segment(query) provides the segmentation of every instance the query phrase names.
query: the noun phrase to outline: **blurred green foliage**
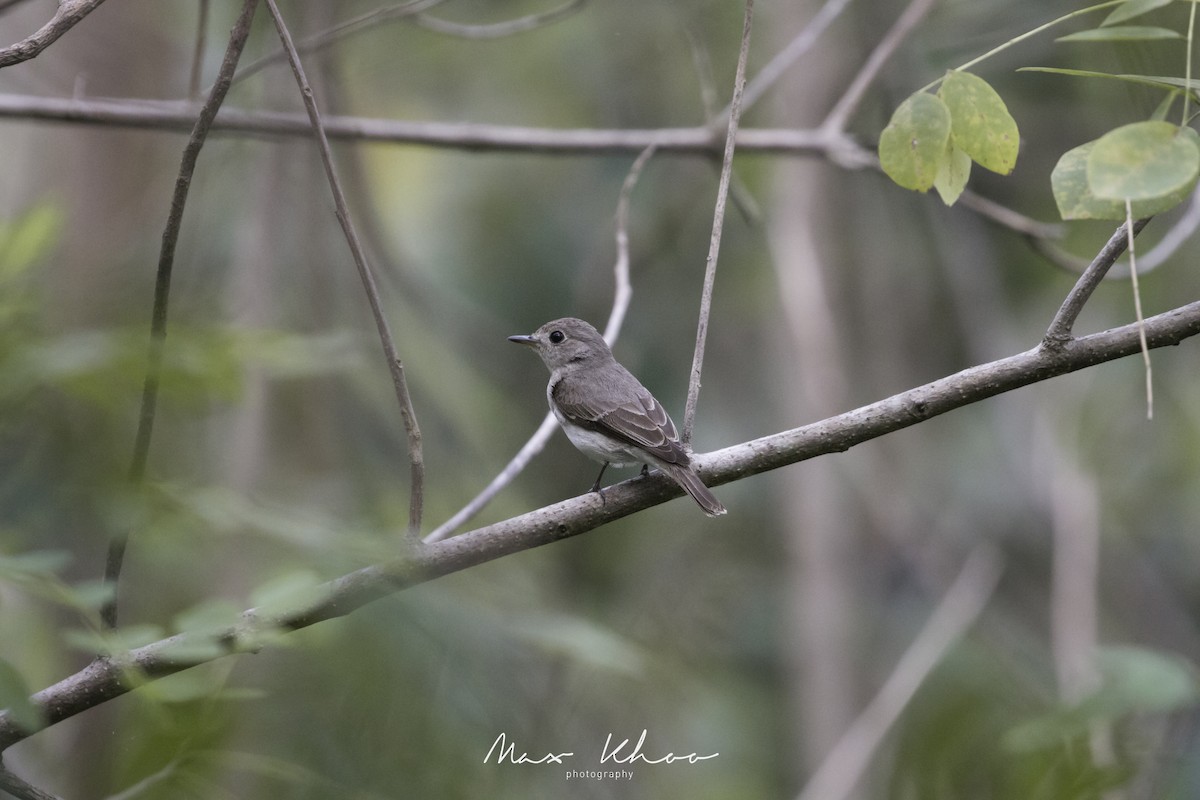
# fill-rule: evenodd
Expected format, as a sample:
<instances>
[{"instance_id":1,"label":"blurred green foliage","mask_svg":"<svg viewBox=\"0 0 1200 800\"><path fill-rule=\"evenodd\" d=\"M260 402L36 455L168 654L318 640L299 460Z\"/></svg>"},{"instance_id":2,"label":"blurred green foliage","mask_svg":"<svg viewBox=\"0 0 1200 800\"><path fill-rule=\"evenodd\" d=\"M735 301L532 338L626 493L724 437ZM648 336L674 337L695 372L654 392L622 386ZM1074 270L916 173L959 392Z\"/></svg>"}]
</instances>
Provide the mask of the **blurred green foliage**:
<instances>
[{"instance_id":1,"label":"blurred green foliage","mask_svg":"<svg viewBox=\"0 0 1200 800\"><path fill-rule=\"evenodd\" d=\"M970 635L929 676L871 760L861 798L1190 798L1200 786L1196 701L1200 444L1195 343L1155 353L1156 422L1146 425L1139 363L1119 362L995 399L835 456L718 488L730 515L710 522L685 502L670 503L581 537L455 574L299 632L266 636L260 653L230 657L160 680L37 734L5 753L5 767L65 798L770 798L794 796L891 672L973 545L987 540L1006 555L1006 578ZM295 604L322 581L400 554L408 507L405 439L378 343L310 141L217 135L202 150L179 245L159 411L146 485L126 482L144 375L154 266L183 139L174 134L2 120L0 224L0 703L26 725L38 721L26 697L104 654L187 632L185 657L216 656L216 637L251 607ZM1023 237L934 198L908 196L875 171L846 171L819 158L739 156L736 189L750 199L726 220L695 447L706 451L808 422L1035 344L1075 278L1027 248ZM382 290L422 427L428 471L426 531L448 517L497 473L544 416L545 370L504 340L568 313L602 324L611 303L615 199L634 155L568 155L339 144L335 152ZM398 20L305 55L319 102L332 114L573 129L703 125L708 80L720 106L732 78L742 14L739 3L592 2L552 25L502 39L460 39ZM1100 41L1084 53L1037 37L978 68L1021 126L1022 156L1010 177L975 173L968 188L1039 220L1057 218L1050 177L1058 156L1122 124L1153 115L1161 94L1150 87L1013 71L1027 64L1163 75L1179 64L1174 42ZM663 153L651 160L631 200L632 303L616 353L681 419L717 175L706 159ZM176 0L130 0L105 6L34 61L0 71L0 93L182 98L186 94L197 4ZM850 125L863 142L877 140L897 102L952 67L1077 2L940 3L889 62ZM851 3L817 48L746 114L745 128L816 126L906 3ZM486 524L587 490L595 467L560 437L476 520ZM607 735L635 742L646 731L645 755L720 753L696 764L632 764L633 780L566 779L567 766L483 763L499 733L533 756L572 751L571 768L596 771ZM1191 242L1141 281L1147 314L1193 301L1200 289ZM1084 559L1055 564L1074 537L1095 539L1094 620L1054 628L1064 575L1089 576ZM802 29L819 4L757 3L751 75ZM301 109L287 69L275 65L235 86L229 102L240 109ZM378 8L367 0L298 0L281 7L300 38ZM104 548L112 534L131 534L116 634L98 626ZM547 10L546 3L454 0L428 10L442 20L481 25ZM1077 327L1096 331L1133 318L1128 284L1114 280L1099 288ZM1062 630L1094 634L1092 683L1062 680ZM203 67L210 80L238 2L214 2ZM1075 222L1061 245L1086 260L1112 232L1111 223ZM41 24L39 4L21 4L3 16L4 39ZM278 42L259 18L246 59L274 52ZM1147 13L1147 23L1178 29L1184 2ZM1140 240L1149 249L1183 214L1157 217Z\"/></svg>"}]
</instances>

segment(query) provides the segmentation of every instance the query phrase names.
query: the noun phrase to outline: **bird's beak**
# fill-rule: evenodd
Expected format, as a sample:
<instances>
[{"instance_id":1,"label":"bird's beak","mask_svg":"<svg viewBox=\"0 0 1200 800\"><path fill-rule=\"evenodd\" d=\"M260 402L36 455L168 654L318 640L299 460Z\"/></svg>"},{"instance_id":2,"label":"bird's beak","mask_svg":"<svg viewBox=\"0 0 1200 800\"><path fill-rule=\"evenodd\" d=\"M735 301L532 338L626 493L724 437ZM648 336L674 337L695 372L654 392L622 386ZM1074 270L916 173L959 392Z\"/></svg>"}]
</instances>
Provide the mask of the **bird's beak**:
<instances>
[{"instance_id":1,"label":"bird's beak","mask_svg":"<svg viewBox=\"0 0 1200 800\"><path fill-rule=\"evenodd\" d=\"M534 336L530 335L515 335L508 337L508 341L526 345L536 345L536 340Z\"/></svg>"}]
</instances>

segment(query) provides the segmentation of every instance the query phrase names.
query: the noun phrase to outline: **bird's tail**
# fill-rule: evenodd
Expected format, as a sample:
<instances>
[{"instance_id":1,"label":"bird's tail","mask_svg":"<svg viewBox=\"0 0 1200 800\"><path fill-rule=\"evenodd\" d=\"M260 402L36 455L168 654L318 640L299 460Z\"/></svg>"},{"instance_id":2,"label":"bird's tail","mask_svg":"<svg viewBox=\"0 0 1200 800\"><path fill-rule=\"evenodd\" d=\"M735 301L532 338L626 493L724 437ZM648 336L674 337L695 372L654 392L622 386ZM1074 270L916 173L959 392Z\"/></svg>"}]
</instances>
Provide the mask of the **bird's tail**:
<instances>
[{"instance_id":1,"label":"bird's tail","mask_svg":"<svg viewBox=\"0 0 1200 800\"><path fill-rule=\"evenodd\" d=\"M692 468L671 464L659 464L660 468L664 470L701 508L707 515L715 517L727 513L726 509L701 480Z\"/></svg>"}]
</instances>

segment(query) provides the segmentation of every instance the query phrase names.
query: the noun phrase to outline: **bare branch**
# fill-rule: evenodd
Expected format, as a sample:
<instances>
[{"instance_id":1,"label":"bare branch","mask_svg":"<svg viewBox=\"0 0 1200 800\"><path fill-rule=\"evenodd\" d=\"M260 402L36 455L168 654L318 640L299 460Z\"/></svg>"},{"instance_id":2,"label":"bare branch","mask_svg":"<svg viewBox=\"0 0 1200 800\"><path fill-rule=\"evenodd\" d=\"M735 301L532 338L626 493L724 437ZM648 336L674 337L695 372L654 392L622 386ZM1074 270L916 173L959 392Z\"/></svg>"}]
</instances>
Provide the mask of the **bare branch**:
<instances>
[{"instance_id":1,"label":"bare branch","mask_svg":"<svg viewBox=\"0 0 1200 800\"><path fill-rule=\"evenodd\" d=\"M1074 323L1087 301L1116 259L1126 250L1130 237L1123 223L1114 233L1089 266L1083 273L1067 296L1050 324L1043 341L1046 346L1051 348L1062 342L1069 341ZM1132 227L1132 235L1137 235L1149 221L1149 217L1135 222Z\"/></svg>"},{"instance_id":2,"label":"bare branch","mask_svg":"<svg viewBox=\"0 0 1200 800\"><path fill-rule=\"evenodd\" d=\"M634 162L624 180L618 201L616 216L616 237L617 257L614 266L614 298L604 336L611 347L616 342L632 293L629 278L628 217L629 199L644 167L656 149L651 144ZM547 413L536 431L504 468L482 491L448 520L423 539L427 543L443 540L473 517L519 474L542 449L557 428L557 422L552 413Z\"/></svg>"},{"instance_id":3,"label":"bare branch","mask_svg":"<svg viewBox=\"0 0 1200 800\"><path fill-rule=\"evenodd\" d=\"M341 116L323 117L327 137L340 140L432 146L477 151L512 151L569 155L588 154L599 155L622 154L635 156L652 144L661 152L711 156L721 152L709 128L703 126L650 129L559 129L464 123L424 122ZM0 94L0 118L50 121L182 132L189 130L196 116L188 103L164 101L48 98ZM828 150L842 147L863 152L866 159L861 166L870 166L869 152L847 137L831 138L818 131L789 129L742 129L736 141L739 151L769 154L822 155ZM222 108L213 130L242 134L311 137L311 123L304 114Z\"/></svg>"},{"instance_id":4,"label":"bare branch","mask_svg":"<svg viewBox=\"0 0 1200 800\"><path fill-rule=\"evenodd\" d=\"M420 432L404 373L403 363L399 357L382 305L374 276L351 220L320 113L290 34L274 0L267 0L267 5L282 42L298 84L318 143L322 160L334 200L337 216L364 287L391 375L394 389L407 435L411 478L409 534L413 538L419 535L423 508L424 466Z\"/></svg>"},{"instance_id":5,"label":"bare branch","mask_svg":"<svg viewBox=\"0 0 1200 800\"><path fill-rule=\"evenodd\" d=\"M30 784L0 765L0 789L20 800L60 800L58 797Z\"/></svg>"},{"instance_id":6,"label":"bare branch","mask_svg":"<svg viewBox=\"0 0 1200 800\"><path fill-rule=\"evenodd\" d=\"M167 328L170 287L175 253L188 194L200 151L206 140L218 110L226 95L238 60L244 47L258 0L245 0L241 13L232 31L214 89L201 109L183 153L162 241L156 276L151 324L148 360L129 475L130 483L139 484L144 479L154 424ZM101 610L102 621L109 627L115 627L117 620L117 589L128 537L124 532L113 537L109 545L105 570L105 580L112 588L112 594Z\"/></svg>"},{"instance_id":7,"label":"bare branch","mask_svg":"<svg viewBox=\"0 0 1200 800\"><path fill-rule=\"evenodd\" d=\"M785 74L787 70L817 42L824 31L844 10L850 0L828 0L802 30L747 83L742 101L743 111L751 107ZM726 107L717 119L717 123L728 118L731 107Z\"/></svg>"},{"instance_id":8,"label":"bare branch","mask_svg":"<svg viewBox=\"0 0 1200 800\"><path fill-rule=\"evenodd\" d=\"M390 21L413 15L440 3L445 0L410 0L408 2L382 8L366 13L302 40L295 45L298 53L306 55L321 50L345 38ZM252 61L235 75L234 83L240 82L267 67L287 60L287 52L283 49Z\"/></svg>"},{"instance_id":9,"label":"bare branch","mask_svg":"<svg viewBox=\"0 0 1200 800\"><path fill-rule=\"evenodd\" d=\"M1140 352L1138 324L1131 324L1070 340L1056 347L1041 346L1003 359L979 365L866 406L817 422L695 457L694 463L707 484L717 486L819 456L838 452L970 404L1032 384ZM682 490L671 479L656 473L607 487L602 500L588 493L436 543L413 548L409 555L388 563L370 566L328 582L307 606L284 614L252 609L243 614L243 623L217 637L229 655L260 647L263 633L296 629L342 616L388 594L509 555L575 536L682 495ZM107 659L97 659L80 671L30 698L52 725L132 690L128 670ZM122 657L122 663L134 666L143 680L162 677L213 659L184 656L191 642L211 640L198 634L180 634L137 649ZM1200 333L1200 305L1200 301L1145 319L1145 334L1150 348L1175 345ZM18 727L7 712L0 711L0 752L33 733Z\"/></svg>"},{"instance_id":10,"label":"bare branch","mask_svg":"<svg viewBox=\"0 0 1200 800\"><path fill-rule=\"evenodd\" d=\"M703 282L694 355L691 371L681 439L685 445L690 442L694 426L713 291L731 175L738 127L740 120L751 29L753 18L753 0L746 0L743 28L729 117L710 242Z\"/></svg>"},{"instance_id":11,"label":"bare branch","mask_svg":"<svg viewBox=\"0 0 1200 800\"><path fill-rule=\"evenodd\" d=\"M58 8L51 20L37 31L21 41L0 50L0 68L6 67L29 60L37 56L60 37L100 5L105 0L59 0Z\"/></svg>"},{"instance_id":12,"label":"bare branch","mask_svg":"<svg viewBox=\"0 0 1200 800\"><path fill-rule=\"evenodd\" d=\"M929 674L963 636L982 612L996 587L1002 570L999 557L986 545L979 545L970 555L958 576L878 692L832 749L799 796L800 800L843 800L851 795L886 734Z\"/></svg>"},{"instance_id":13,"label":"bare branch","mask_svg":"<svg viewBox=\"0 0 1200 800\"><path fill-rule=\"evenodd\" d=\"M962 192L959 198L959 204L1004 227L1036 240L1052 240L1061 239L1065 233L1065 226L1061 223L1048 223L1037 220L1001 205L968 189Z\"/></svg>"},{"instance_id":14,"label":"bare branch","mask_svg":"<svg viewBox=\"0 0 1200 800\"><path fill-rule=\"evenodd\" d=\"M936 0L913 0L868 56L860 70L822 124L822 128L831 132L841 132L860 103L867 90L887 61L932 7Z\"/></svg>"}]
</instances>

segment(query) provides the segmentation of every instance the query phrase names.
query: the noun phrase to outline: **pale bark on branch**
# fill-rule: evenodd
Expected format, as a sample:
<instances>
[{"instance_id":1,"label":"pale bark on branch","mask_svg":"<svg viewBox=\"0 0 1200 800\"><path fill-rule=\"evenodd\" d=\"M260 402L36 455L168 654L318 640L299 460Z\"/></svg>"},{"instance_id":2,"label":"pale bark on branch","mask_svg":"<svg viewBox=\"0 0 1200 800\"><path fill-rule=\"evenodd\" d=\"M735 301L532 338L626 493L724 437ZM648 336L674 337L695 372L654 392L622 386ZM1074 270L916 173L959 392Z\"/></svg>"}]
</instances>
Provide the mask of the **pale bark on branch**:
<instances>
[{"instance_id":1,"label":"pale bark on branch","mask_svg":"<svg viewBox=\"0 0 1200 800\"><path fill-rule=\"evenodd\" d=\"M0 50L0 68L14 65L31 59L37 56L101 4L105 0L60 0L58 9L51 19L37 31L22 40Z\"/></svg>"}]
</instances>

